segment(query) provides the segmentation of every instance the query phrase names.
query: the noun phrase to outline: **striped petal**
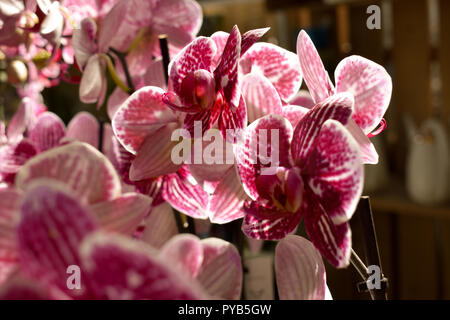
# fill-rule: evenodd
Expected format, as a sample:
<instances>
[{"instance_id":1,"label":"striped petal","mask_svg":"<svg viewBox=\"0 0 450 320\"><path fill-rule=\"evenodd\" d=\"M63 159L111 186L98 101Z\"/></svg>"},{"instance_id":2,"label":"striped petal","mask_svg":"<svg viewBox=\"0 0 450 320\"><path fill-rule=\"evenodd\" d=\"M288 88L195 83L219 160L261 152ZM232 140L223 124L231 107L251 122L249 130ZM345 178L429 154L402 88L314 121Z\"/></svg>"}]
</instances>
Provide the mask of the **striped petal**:
<instances>
[{"instance_id":1,"label":"striped petal","mask_svg":"<svg viewBox=\"0 0 450 320\"><path fill-rule=\"evenodd\" d=\"M49 112L45 112L39 116L36 123L30 131L29 133L29 137L36 147L39 152L46 151L59 145L62 138L64 138L66 133L66 129L64 124L60 118L56 114Z\"/></svg>"},{"instance_id":2,"label":"striped petal","mask_svg":"<svg viewBox=\"0 0 450 320\"><path fill-rule=\"evenodd\" d=\"M336 87L336 92L349 92L353 94L355 99L355 106L353 115L353 119L364 132L366 135L373 131L379 124L390 103L392 91L392 80L388 73L381 65L360 56L351 56L342 60L337 67L335 71Z\"/></svg>"},{"instance_id":3,"label":"striped petal","mask_svg":"<svg viewBox=\"0 0 450 320\"><path fill-rule=\"evenodd\" d=\"M303 77L311 95L315 103L321 102L333 94L334 89L333 85L318 53L313 43L307 33L303 30L298 34L297 45L297 54L299 59Z\"/></svg>"},{"instance_id":4,"label":"striped petal","mask_svg":"<svg viewBox=\"0 0 450 320\"><path fill-rule=\"evenodd\" d=\"M316 140L319 135L322 126L324 122L330 119L336 120L340 122L344 125L348 124L352 111L354 102L353 95L346 93L341 93L332 96L320 103L319 103L304 116L295 128L293 136L291 149L293 158L301 168L307 160L315 145Z\"/></svg>"},{"instance_id":5,"label":"striped petal","mask_svg":"<svg viewBox=\"0 0 450 320\"><path fill-rule=\"evenodd\" d=\"M245 215L242 208L244 200L248 199L240 181L236 168L234 166L229 169L221 180L208 202L208 215L212 223L224 224L241 218Z\"/></svg>"},{"instance_id":6,"label":"striped petal","mask_svg":"<svg viewBox=\"0 0 450 320\"><path fill-rule=\"evenodd\" d=\"M26 162L37 154L37 151L34 145L30 140L26 139L22 139L19 143L11 145L6 145L0 146L0 173L1 181L9 183L13 183L15 178L16 174L20 169Z\"/></svg>"},{"instance_id":7,"label":"striped petal","mask_svg":"<svg viewBox=\"0 0 450 320\"><path fill-rule=\"evenodd\" d=\"M296 95L289 100L289 104L294 105L301 106L305 108L310 109L314 107L315 105L310 93L306 90L300 90Z\"/></svg>"},{"instance_id":8,"label":"striped petal","mask_svg":"<svg viewBox=\"0 0 450 320\"><path fill-rule=\"evenodd\" d=\"M349 224L346 222L339 225L334 224L318 200L314 200L314 195L308 195L308 201L304 201L302 210L306 212L304 220L305 228L310 240L328 262L336 268L343 268L349 265L352 243L351 245L351 232Z\"/></svg>"},{"instance_id":9,"label":"striped petal","mask_svg":"<svg viewBox=\"0 0 450 320\"><path fill-rule=\"evenodd\" d=\"M269 80L261 74L255 73L251 73L244 76L242 80L241 91L246 103L248 120L251 123L257 119L269 114L281 114L282 104L279 96L275 88Z\"/></svg>"},{"instance_id":10,"label":"striped petal","mask_svg":"<svg viewBox=\"0 0 450 320\"><path fill-rule=\"evenodd\" d=\"M176 115L163 103L162 98L164 91L157 87L149 86L140 89L131 95L117 111L113 117L112 124L116 137L129 152L136 154L147 135L151 134L168 123L177 121Z\"/></svg>"},{"instance_id":11,"label":"striped petal","mask_svg":"<svg viewBox=\"0 0 450 320\"><path fill-rule=\"evenodd\" d=\"M94 203L104 201L118 197L121 191L120 182L119 178L113 166L104 155L90 145L79 142L72 142L72 143L55 148L40 154L29 161L23 166L17 175L16 180L16 186L22 189L26 189L31 181L40 178L45 178L54 179L64 183L68 187L72 189L75 194L88 203Z\"/></svg>"},{"instance_id":12,"label":"striped petal","mask_svg":"<svg viewBox=\"0 0 450 320\"><path fill-rule=\"evenodd\" d=\"M229 37L229 33L222 31L218 31L214 33L213 33L210 38L214 41L215 44L217 49L213 59L213 67L217 67L219 63L228 38Z\"/></svg>"},{"instance_id":13,"label":"striped petal","mask_svg":"<svg viewBox=\"0 0 450 320\"><path fill-rule=\"evenodd\" d=\"M246 32L242 35L241 48L241 56L243 56L253 45L254 44L267 33L270 29L269 27L265 27L267 28L263 28L250 30Z\"/></svg>"},{"instance_id":14,"label":"striped petal","mask_svg":"<svg viewBox=\"0 0 450 320\"><path fill-rule=\"evenodd\" d=\"M328 120L322 127L314 149L310 154L308 161L303 170L308 173L305 183L309 185L310 190L316 195L317 199L334 224L340 224L349 220L353 214L359 201L363 187L363 168L358 145L349 132L345 129L341 123L335 120Z\"/></svg>"},{"instance_id":15,"label":"striped petal","mask_svg":"<svg viewBox=\"0 0 450 320\"><path fill-rule=\"evenodd\" d=\"M267 43L256 43L241 58L240 65L244 73L258 73L266 77L273 85L277 91L280 97L284 101L289 101L298 91L301 85L302 77L300 66L298 58L295 54L275 45Z\"/></svg>"},{"instance_id":16,"label":"striped petal","mask_svg":"<svg viewBox=\"0 0 450 320\"><path fill-rule=\"evenodd\" d=\"M95 222L89 211L70 195L70 190L66 190L64 185L47 181L34 184L25 195L21 208L21 219L17 229L19 254L21 267L31 277L40 279L44 284L55 286L70 296L83 296L86 292L86 288L70 290L67 286L67 268L72 265L80 266L81 263L78 252L82 239L96 228Z\"/></svg>"},{"instance_id":17,"label":"striped petal","mask_svg":"<svg viewBox=\"0 0 450 320\"><path fill-rule=\"evenodd\" d=\"M169 85L179 96L181 93L181 84L184 78L190 73L200 69L203 69L211 72L212 61L216 51L215 42L209 38L203 37L198 37L187 46L174 57L169 66L170 83Z\"/></svg>"},{"instance_id":18,"label":"striped petal","mask_svg":"<svg viewBox=\"0 0 450 320\"><path fill-rule=\"evenodd\" d=\"M230 243L218 238L208 238L200 241L203 247L203 261L196 278L203 287L211 296L223 299L240 299L241 295L243 274L242 269L241 258L236 248Z\"/></svg>"},{"instance_id":19,"label":"striped petal","mask_svg":"<svg viewBox=\"0 0 450 320\"><path fill-rule=\"evenodd\" d=\"M352 135L358 144L361 152L361 156L363 163L368 164L377 164L379 160L379 157L374 145L363 131L355 122L352 118L351 118L346 127L346 128Z\"/></svg>"},{"instance_id":20,"label":"striped petal","mask_svg":"<svg viewBox=\"0 0 450 320\"><path fill-rule=\"evenodd\" d=\"M36 281L29 278L19 273L15 273L0 287L0 300L49 300L52 298L46 288Z\"/></svg>"},{"instance_id":21,"label":"striped petal","mask_svg":"<svg viewBox=\"0 0 450 320\"><path fill-rule=\"evenodd\" d=\"M208 216L206 208L208 203L208 195L199 184L194 184L190 182L188 178L182 176L179 171L165 176L162 189L162 195L165 200L171 204L173 208L193 218L206 219Z\"/></svg>"},{"instance_id":22,"label":"striped petal","mask_svg":"<svg viewBox=\"0 0 450 320\"><path fill-rule=\"evenodd\" d=\"M228 142L235 143L234 139L229 137L228 132L230 129L235 132L240 132L240 130L245 129L247 125L247 110L244 98L240 96L239 104L237 108L233 107L226 102L222 105L218 121L218 128L221 130L223 138L224 136Z\"/></svg>"},{"instance_id":23,"label":"striped petal","mask_svg":"<svg viewBox=\"0 0 450 320\"><path fill-rule=\"evenodd\" d=\"M126 193L117 198L103 202L97 203L89 207L98 220L99 225L107 230L121 233L132 236L151 208L152 198L136 193Z\"/></svg>"},{"instance_id":24,"label":"striped petal","mask_svg":"<svg viewBox=\"0 0 450 320\"><path fill-rule=\"evenodd\" d=\"M157 256L157 252L153 248L129 238L121 236L97 232L86 238L81 247L81 256L83 263L83 270L89 274L90 283L95 296L101 299L107 298L113 300L131 300L144 299L167 300L171 299L180 300L189 300L203 298L202 290L189 279L178 274L177 270Z\"/></svg>"},{"instance_id":25,"label":"striped petal","mask_svg":"<svg viewBox=\"0 0 450 320\"><path fill-rule=\"evenodd\" d=\"M189 234L179 234L168 241L161 249L159 257L169 263L175 268L176 268L182 273L192 277L196 276L200 267L201 267L203 260L203 248L197 236Z\"/></svg>"},{"instance_id":26,"label":"striped petal","mask_svg":"<svg viewBox=\"0 0 450 320\"><path fill-rule=\"evenodd\" d=\"M229 103L232 108L238 108L240 97L240 93L238 85L238 65L241 49L241 35L237 26L235 24L227 40L227 42L223 51L221 59L217 68L215 69L214 74L216 79L216 83L222 88L225 100Z\"/></svg>"},{"instance_id":27,"label":"striped petal","mask_svg":"<svg viewBox=\"0 0 450 320\"><path fill-rule=\"evenodd\" d=\"M326 288L326 276L325 267L320 254L311 242L302 237L293 235L288 235L285 239L281 240L278 244L275 251L275 267L278 292L281 300L324 300Z\"/></svg>"},{"instance_id":28,"label":"striped petal","mask_svg":"<svg viewBox=\"0 0 450 320\"><path fill-rule=\"evenodd\" d=\"M249 197L255 200L259 198L256 183L256 178L266 170L273 169L279 166L290 167L291 163L289 149L292 136L292 127L288 121L282 117L277 115L269 115L255 121L248 127L244 133L243 141L236 147L236 159L239 172L244 188Z\"/></svg>"},{"instance_id":29,"label":"striped petal","mask_svg":"<svg viewBox=\"0 0 450 320\"><path fill-rule=\"evenodd\" d=\"M87 112L78 112L72 119L69 123L67 129L66 137L71 139L87 143L91 145L95 148L98 148L98 139L100 126L99 123L93 115Z\"/></svg>"},{"instance_id":30,"label":"striped petal","mask_svg":"<svg viewBox=\"0 0 450 320\"><path fill-rule=\"evenodd\" d=\"M281 110L281 115L288 120L291 124L293 128L295 128L302 118L306 115L309 110L309 109L296 105L286 105L288 106L283 106Z\"/></svg>"},{"instance_id":31,"label":"striped petal","mask_svg":"<svg viewBox=\"0 0 450 320\"><path fill-rule=\"evenodd\" d=\"M182 164L176 164L172 159L172 149L177 143L176 141L172 141L171 137L174 130L178 128L178 123L170 123L147 136L140 147L136 157L131 166L130 171L130 179L133 181L137 181L160 176L175 172L180 168Z\"/></svg>"},{"instance_id":32,"label":"striped petal","mask_svg":"<svg viewBox=\"0 0 450 320\"><path fill-rule=\"evenodd\" d=\"M149 216L145 220L145 228L142 236L142 240L147 243L151 246L155 248L161 248L169 239L178 234L178 230L173 210L171 206L166 202L152 208Z\"/></svg>"}]
</instances>

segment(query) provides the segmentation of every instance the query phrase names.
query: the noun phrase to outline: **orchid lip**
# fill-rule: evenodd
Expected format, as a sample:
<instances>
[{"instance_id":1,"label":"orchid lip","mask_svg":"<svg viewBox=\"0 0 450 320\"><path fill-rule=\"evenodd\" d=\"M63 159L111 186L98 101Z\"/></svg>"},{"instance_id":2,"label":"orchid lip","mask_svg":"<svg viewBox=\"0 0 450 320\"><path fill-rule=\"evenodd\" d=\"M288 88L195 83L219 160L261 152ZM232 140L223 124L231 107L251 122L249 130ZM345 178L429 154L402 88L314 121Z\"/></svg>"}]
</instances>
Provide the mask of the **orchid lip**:
<instances>
[{"instance_id":1,"label":"orchid lip","mask_svg":"<svg viewBox=\"0 0 450 320\"><path fill-rule=\"evenodd\" d=\"M187 113L197 113L202 111L203 109L200 105L182 106L176 105L175 103L171 102L169 96L168 98L169 93L165 93L162 97L162 101L169 107L173 110Z\"/></svg>"},{"instance_id":2,"label":"orchid lip","mask_svg":"<svg viewBox=\"0 0 450 320\"><path fill-rule=\"evenodd\" d=\"M387 123L385 119L383 117L381 120L378 128L368 134L367 137L370 138L374 137L382 133L387 127Z\"/></svg>"}]
</instances>

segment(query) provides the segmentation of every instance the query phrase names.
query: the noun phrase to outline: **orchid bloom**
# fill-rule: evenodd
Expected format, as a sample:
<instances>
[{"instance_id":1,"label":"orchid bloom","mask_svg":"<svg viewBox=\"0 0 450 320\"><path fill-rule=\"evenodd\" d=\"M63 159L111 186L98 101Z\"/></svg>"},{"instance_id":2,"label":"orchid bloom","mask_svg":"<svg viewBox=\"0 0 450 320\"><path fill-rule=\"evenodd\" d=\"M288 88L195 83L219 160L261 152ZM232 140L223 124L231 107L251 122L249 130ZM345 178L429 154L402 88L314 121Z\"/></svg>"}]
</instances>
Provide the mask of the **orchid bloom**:
<instances>
[{"instance_id":1,"label":"orchid bloom","mask_svg":"<svg viewBox=\"0 0 450 320\"><path fill-rule=\"evenodd\" d=\"M345 267L349 263L351 244L351 233L348 222L356 208L363 186L363 169L359 147L351 135L344 127L351 118L354 101L352 94L343 93L332 96L317 105L303 116L294 129L288 120L278 115L271 115L258 119L250 125L245 133L243 142L238 147L236 156L240 175L245 191L252 200L246 202L243 209L246 213L242 229L249 236L254 238L274 240L283 238L288 234L294 231L302 218L309 237L321 254L335 267ZM279 163L266 164L265 155L271 157L273 152L279 152ZM277 130L279 141L272 141L272 135L268 136L267 131ZM254 157L255 147L259 144L259 152Z\"/></svg>"},{"instance_id":2,"label":"orchid bloom","mask_svg":"<svg viewBox=\"0 0 450 320\"><path fill-rule=\"evenodd\" d=\"M275 264L276 280L279 296L281 300L331 300L332 298L326 283L326 274L325 267L320 254L311 242L301 236L289 235L279 242L275 250Z\"/></svg>"},{"instance_id":3,"label":"orchid bloom","mask_svg":"<svg viewBox=\"0 0 450 320\"><path fill-rule=\"evenodd\" d=\"M343 59L338 65L335 71L335 87L334 87L315 47L306 32L302 30L299 34L297 42L297 51L304 79L316 104L335 94L343 92L348 92L354 95L355 103L353 115L347 127L361 147L363 163L374 164L378 163L378 155L373 145L368 138L381 132L385 127L385 123L382 117L388 108L392 92L392 79L382 66L362 57L354 55ZM381 128L374 130L381 122Z\"/></svg>"},{"instance_id":4,"label":"orchid bloom","mask_svg":"<svg viewBox=\"0 0 450 320\"><path fill-rule=\"evenodd\" d=\"M61 186L41 180L31 185L25 195L20 210L20 217L16 229L18 244L19 272L35 281L45 296L50 298L99 299L197 299L214 298L236 299L240 297L242 282L242 268L239 254L234 246L222 240L213 238L201 240L191 235L180 235L173 238L158 250L140 241L99 229L98 223L92 210ZM81 274L81 288L69 289L67 285L67 270L68 266L79 266ZM13 295L21 285L12 276L11 283L5 283L5 289L0 288L0 296L8 299L10 291Z\"/></svg>"},{"instance_id":5,"label":"orchid bloom","mask_svg":"<svg viewBox=\"0 0 450 320\"><path fill-rule=\"evenodd\" d=\"M14 186L0 191L0 197L3 203L8 203L10 206L2 207L0 227L0 250L2 254L0 261L7 264L14 265L18 260L11 257L17 257L16 241L12 230L16 227L20 203L23 196L35 181L46 181L55 184L60 188L67 188L75 199L80 203L86 205L93 214L98 224L105 230L123 233L131 236L149 211L152 201L150 197L135 193L128 193L122 194L119 178L114 168L104 155L88 144L80 142L73 142L47 151L34 157L23 165L17 173Z\"/></svg>"}]
</instances>

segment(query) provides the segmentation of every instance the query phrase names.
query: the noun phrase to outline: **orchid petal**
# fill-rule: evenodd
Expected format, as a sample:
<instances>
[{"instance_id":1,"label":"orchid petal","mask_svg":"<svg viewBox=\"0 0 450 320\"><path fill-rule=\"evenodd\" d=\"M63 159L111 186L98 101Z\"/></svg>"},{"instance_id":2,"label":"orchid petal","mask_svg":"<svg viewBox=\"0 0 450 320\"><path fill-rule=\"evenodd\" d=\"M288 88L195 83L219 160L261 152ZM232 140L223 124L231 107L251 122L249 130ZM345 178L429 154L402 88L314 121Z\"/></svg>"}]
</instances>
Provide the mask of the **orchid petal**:
<instances>
[{"instance_id":1,"label":"orchid petal","mask_svg":"<svg viewBox=\"0 0 450 320\"><path fill-rule=\"evenodd\" d=\"M13 183L15 178L16 174L20 169L26 162L37 154L37 151L33 143L27 139L22 139L20 142L14 145L6 145L0 146L0 180L9 183Z\"/></svg>"},{"instance_id":2,"label":"orchid petal","mask_svg":"<svg viewBox=\"0 0 450 320\"><path fill-rule=\"evenodd\" d=\"M85 200L89 203L94 203L107 200L112 199L120 195L120 180L114 168L104 155L90 145L79 142L74 142L55 148L40 154L27 162L18 173L16 177L16 186L22 189L26 189L29 183L33 180L40 178L45 178L54 179L64 183L76 193L81 199Z\"/></svg>"},{"instance_id":3,"label":"orchid petal","mask_svg":"<svg viewBox=\"0 0 450 320\"><path fill-rule=\"evenodd\" d=\"M247 199L247 196L240 181L236 168L233 165L226 173L216 188L208 203L208 214L212 223L224 224L243 217L244 213L242 209L243 202Z\"/></svg>"},{"instance_id":4,"label":"orchid petal","mask_svg":"<svg viewBox=\"0 0 450 320\"><path fill-rule=\"evenodd\" d=\"M72 37L72 45L74 50L74 54L78 65L83 71L90 57L97 52L97 47L95 42L97 30L97 26L94 20L90 18L86 18L81 21L80 29L74 29Z\"/></svg>"},{"instance_id":5,"label":"orchid petal","mask_svg":"<svg viewBox=\"0 0 450 320\"><path fill-rule=\"evenodd\" d=\"M117 87L116 88L109 97L108 99L107 106L107 112L110 119L114 119L115 114L117 111L125 102L130 96L128 93L124 92L121 88Z\"/></svg>"},{"instance_id":6,"label":"orchid petal","mask_svg":"<svg viewBox=\"0 0 450 320\"><path fill-rule=\"evenodd\" d=\"M240 98L240 92L238 84L238 65L241 49L241 35L237 26L235 24L228 38L219 64L215 70L214 73L216 79L216 83L222 88L225 100L230 104L232 108L237 108Z\"/></svg>"},{"instance_id":7,"label":"orchid petal","mask_svg":"<svg viewBox=\"0 0 450 320\"><path fill-rule=\"evenodd\" d=\"M277 115L269 115L252 122L245 132L242 143L238 144L236 149L236 159L240 176L245 190L249 197L256 201L259 197L256 185L256 177L263 173L262 171L281 166L290 167L291 163L289 152L293 129L290 123L282 117ZM272 137L278 140L272 141ZM275 155L278 154L278 160Z\"/></svg>"},{"instance_id":8,"label":"orchid petal","mask_svg":"<svg viewBox=\"0 0 450 320\"><path fill-rule=\"evenodd\" d=\"M177 54L171 62L169 66L170 84L171 87L175 93L180 94L181 92L181 83L186 76L192 72L201 69L211 72L212 60L217 50L214 42L210 38L202 37L198 37Z\"/></svg>"},{"instance_id":9,"label":"orchid petal","mask_svg":"<svg viewBox=\"0 0 450 320\"><path fill-rule=\"evenodd\" d=\"M374 145L370 140L364 133L362 129L357 125L353 119L350 119L346 127L347 129L352 135L358 144L361 152L361 156L363 163L368 164L378 164L379 157Z\"/></svg>"},{"instance_id":10,"label":"orchid petal","mask_svg":"<svg viewBox=\"0 0 450 320\"><path fill-rule=\"evenodd\" d=\"M66 137L71 139L87 143L91 145L95 148L98 148L99 139L99 135L100 125L96 118L91 114L87 112L78 112L72 119L69 123L67 129Z\"/></svg>"},{"instance_id":11,"label":"orchid petal","mask_svg":"<svg viewBox=\"0 0 450 320\"><path fill-rule=\"evenodd\" d=\"M291 105L295 105L303 107L308 109L312 109L315 105L314 101L311 96L311 95L308 91L304 90L301 90L289 100L289 104Z\"/></svg>"},{"instance_id":12,"label":"orchid petal","mask_svg":"<svg viewBox=\"0 0 450 320\"><path fill-rule=\"evenodd\" d=\"M138 152L136 157L132 163L130 170L130 179L133 181L137 181L165 175L176 171L180 168L182 164L176 164L172 159L172 149L178 143L171 139L172 132L177 129L178 125L177 123L171 123L161 128L152 134L148 135L143 142Z\"/></svg>"},{"instance_id":13,"label":"orchid petal","mask_svg":"<svg viewBox=\"0 0 450 320\"><path fill-rule=\"evenodd\" d=\"M215 44L217 49L213 59L213 67L217 67L219 63L228 38L229 37L229 33L222 31L218 31L214 33L213 33L210 38L214 41Z\"/></svg>"},{"instance_id":14,"label":"orchid petal","mask_svg":"<svg viewBox=\"0 0 450 320\"><path fill-rule=\"evenodd\" d=\"M243 56L253 45L255 43L267 33L270 29L269 27L265 27L267 28L263 28L250 30L246 32L242 35L241 50L241 56Z\"/></svg>"},{"instance_id":15,"label":"orchid petal","mask_svg":"<svg viewBox=\"0 0 450 320\"><path fill-rule=\"evenodd\" d=\"M251 73L244 76L242 82L241 89L247 108L248 121L251 123L257 119L269 114L281 114L282 106L280 98L275 88L269 80L261 74L255 73Z\"/></svg>"},{"instance_id":16,"label":"orchid petal","mask_svg":"<svg viewBox=\"0 0 450 320\"><path fill-rule=\"evenodd\" d=\"M238 133L246 128L248 120L247 119L247 110L246 106L245 101L242 95L240 97L239 104L237 108L231 106L225 102L222 106L218 121L218 126L222 133L222 136L225 137L226 141L232 143L236 143L235 139L231 133L231 138L228 132L230 130ZM211 121L211 126L213 123Z\"/></svg>"},{"instance_id":17,"label":"orchid petal","mask_svg":"<svg viewBox=\"0 0 450 320\"><path fill-rule=\"evenodd\" d=\"M273 217L269 219L267 218L262 218L246 213L242 227L242 231L249 237L264 240L276 240L283 239L287 235L295 230L299 223L302 217L302 213L285 213L281 214L277 211L273 211Z\"/></svg>"},{"instance_id":18,"label":"orchid petal","mask_svg":"<svg viewBox=\"0 0 450 320\"><path fill-rule=\"evenodd\" d=\"M96 225L88 210L81 205L76 199L69 195L70 190L66 190L64 186L58 183L52 183L48 181L42 181L33 185L25 195L21 208L21 220L17 228L19 253L21 267L29 275L40 279L42 283L55 286L70 296L84 296L86 288L70 290L67 285L67 268L72 265L80 266L81 262L78 253L79 247L83 238L95 229Z\"/></svg>"},{"instance_id":19,"label":"orchid petal","mask_svg":"<svg viewBox=\"0 0 450 320\"><path fill-rule=\"evenodd\" d=\"M64 25L64 18L60 10L60 6L59 2L54 2L50 5L48 13L41 23L40 28L40 32L42 36L50 42L55 45L59 44L60 39L63 31Z\"/></svg>"},{"instance_id":20,"label":"orchid petal","mask_svg":"<svg viewBox=\"0 0 450 320\"><path fill-rule=\"evenodd\" d=\"M306 160L307 160L315 145L316 140L319 135L323 123L329 119L337 120L346 126L350 118L354 103L353 95L346 93L341 93L332 96L319 103L305 115L297 125L294 130L291 149L293 158L301 168Z\"/></svg>"},{"instance_id":21,"label":"orchid petal","mask_svg":"<svg viewBox=\"0 0 450 320\"><path fill-rule=\"evenodd\" d=\"M200 241L203 247L203 262L199 270L196 278L211 296L218 297L224 299L239 299L241 295L243 277L241 259L237 249L230 243L218 238L208 238Z\"/></svg>"},{"instance_id":22,"label":"orchid petal","mask_svg":"<svg viewBox=\"0 0 450 320\"><path fill-rule=\"evenodd\" d=\"M178 172L165 176L163 185L162 194L163 198L172 205L173 208L193 218L206 219L208 216L206 211L208 200L208 194L204 191L200 185L191 183L187 178L180 176L182 175Z\"/></svg>"},{"instance_id":23,"label":"orchid petal","mask_svg":"<svg viewBox=\"0 0 450 320\"><path fill-rule=\"evenodd\" d=\"M305 182L316 196L318 201L329 216L334 224L340 224L349 220L353 214L359 201L363 187L363 168L358 145L349 132L345 129L341 123L335 120L328 120L322 127L314 149L311 153L304 169L308 173L308 177Z\"/></svg>"},{"instance_id":24,"label":"orchid petal","mask_svg":"<svg viewBox=\"0 0 450 320\"><path fill-rule=\"evenodd\" d=\"M302 81L302 76L298 57L293 53L272 44L266 43L256 43L248 50L246 54L242 56L240 63L242 69L244 73L258 73L266 77L274 86L282 100L287 101L298 92Z\"/></svg>"},{"instance_id":25,"label":"orchid petal","mask_svg":"<svg viewBox=\"0 0 450 320\"><path fill-rule=\"evenodd\" d=\"M161 249L160 258L168 262L182 273L186 274L192 277L195 277L203 261L203 248L197 236L189 234L179 234L168 241Z\"/></svg>"},{"instance_id":26,"label":"orchid petal","mask_svg":"<svg viewBox=\"0 0 450 320\"><path fill-rule=\"evenodd\" d=\"M307 33L303 30L301 30L298 36L297 43L297 51L303 76L306 84L313 99L316 103L320 102L332 95L334 89L328 74L314 45Z\"/></svg>"},{"instance_id":27,"label":"orchid petal","mask_svg":"<svg viewBox=\"0 0 450 320\"><path fill-rule=\"evenodd\" d=\"M150 245L155 248L161 248L169 239L178 234L178 230L176 221L174 216L174 212L171 206L166 202L163 203L153 208L152 207L149 217L145 219L145 228L142 236L142 240Z\"/></svg>"},{"instance_id":28,"label":"orchid petal","mask_svg":"<svg viewBox=\"0 0 450 320\"><path fill-rule=\"evenodd\" d=\"M0 300L48 300L51 298L49 294L47 289L43 287L40 283L22 275L19 272L10 276L6 282L0 287Z\"/></svg>"},{"instance_id":29,"label":"orchid petal","mask_svg":"<svg viewBox=\"0 0 450 320\"><path fill-rule=\"evenodd\" d=\"M105 72L105 68L104 64L99 55L96 54L90 57L88 61L82 77L81 79L79 91L80 99L83 103L94 103L98 101L100 105L104 97L106 83Z\"/></svg>"},{"instance_id":30,"label":"orchid petal","mask_svg":"<svg viewBox=\"0 0 450 320\"><path fill-rule=\"evenodd\" d=\"M281 115L288 120L291 124L293 128L295 128L302 118L308 113L309 109L302 107L298 105L286 105L288 106L283 106L281 110Z\"/></svg>"},{"instance_id":31,"label":"orchid petal","mask_svg":"<svg viewBox=\"0 0 450 320\"><path fill-rule=\"evenodd\" d=\"M180 276L175 269L158 257L154 249L140 242L118 235L108 235L97 232L86 238L81 247L81 254L84 270L88 273L92 289L96 297L117 300L121 299L125 300L148 299L166 300L171 299L181 300L190 299L198 299L204 297L199 287L187 278Z\"/></svg>"},{"instance_id":32,"label":"orchid petal","mask_svg":"<svg viewBox=\"0 0 450 320\"><path fill-rule=\"evenodd\" d=\"M20 140L30 124L33 116L32 113L32 108L31 106L32 102L30 98L27 97L22 100L22 102L18 110L14 115L9 124L7 130L7 135L9 140L14 142Z\"/></svg>"},{"instance_id":33,"label":"orchid petal","mask_svg":"<svg viewBox=\"0 0 450 320\"><path fill-rule=\"evenodd\" d=\"M121 233L132 236L151 208L152 198L136 193L126 193L117 198L103 202L93 204L90 208L98 220L100 226L107 230Z\"/></svg>"},{"instance_id":34,"label":"orchid petal","mask_svg":"<svg viewBox=\"0 0 450 320\"><path fill-rule=\"evenodd\" d=\"M355 107L353 115L353 119L364 132L367 135L377 127L388 107L390 102L392 91L392 82L391 78L385 69L380 65L365 58L358 56L351 56L342 60L337 67L335 71L336 87L336 92L349 92L353 94L355 99Z\"/></svg>"},{"instance_id":35,"label":"orchid petal","mask_svg":"<svg viewBox=\"0 0 450 320\"><path fill-rule=\"evenodd\" d=\"M326 282L326 276L325 267L320 254L311 242L302 237L293 235L288 235L285 239L281 240L278 244L275 251L275 267L278 291L281 300L324 300L325 296Z\"/></svg>"},{"instance_id":36,"label":"orchid petal","mask_svg":"<svg viewBox=\"0 0 450 320\"><path fill-rule=\"evenodd\" d=\"M56 114L49 112L45 112L39 116L36 123L29 133L29 137L36 147L38 151L43 152L55 147L59 145L62 138L65 137L66 129L64 124L60 118Z\"/></svg>"},{"instance_id":37,"label":"orchid petal","mask_svg":"<svg viewBox=\"0 0 450 320\"><path fill-rule=\"evenodd\" d=\"M131 95L115 114L112 121L114 132L117 138L128 151L134 154L138 151L147 136L158 130L163 126L171 122L177 121L176 115L163 103L162 98L164 91L157 87L149 86L140 89Z\"/></svg>"}]
</instances>

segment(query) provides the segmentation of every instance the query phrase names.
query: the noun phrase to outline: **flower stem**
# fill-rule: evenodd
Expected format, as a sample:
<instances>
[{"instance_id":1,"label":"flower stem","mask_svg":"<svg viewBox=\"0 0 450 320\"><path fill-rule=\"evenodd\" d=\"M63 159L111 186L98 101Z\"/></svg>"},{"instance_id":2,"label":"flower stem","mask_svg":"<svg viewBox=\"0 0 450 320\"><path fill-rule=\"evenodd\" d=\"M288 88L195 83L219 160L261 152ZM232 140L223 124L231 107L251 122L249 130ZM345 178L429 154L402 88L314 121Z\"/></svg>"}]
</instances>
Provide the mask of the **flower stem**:
<instances>
[{"instance_id":1,"label":"flower stem","mask_svg":"<svg viewBox=\"0 0 450 320\"><path fill-rule=\"evenodd\" d=\"M163 69L166 85L168 84L169 75L168 72L169 72L168 68L170 61L170 57L168 45L167 35L160 35L159 38L159 43L162 57L163 65Z\"/></svg>"},{"instance_id":2,"label":"flower stem","mask_svg":"<svg viewBox=\"0 0 450 320\"><path fill-rule=\"evenodd\" d=\"M135 92L135 88L133 83L131 77L128 67L125 57L126 55L123 53L111 47L110 46L109 50L116 55L120 62L124 71L126 79L128 86L130 89L128 93L131 94Z\"/></svg>"},{"instance_id":3,"label":"flower stem","mask_svg":"<svg viewBox=\"0 0 450 320\"><path fill-rule=\"evenodd\" d=\"M106 64L111 77L118 87L120 87L124 92L128 93L132 90L125 84L124 84L117 74L114 66L110 57L106 54L99 54L100 57L104 60Z\"/></svg>"}]
</instances>

